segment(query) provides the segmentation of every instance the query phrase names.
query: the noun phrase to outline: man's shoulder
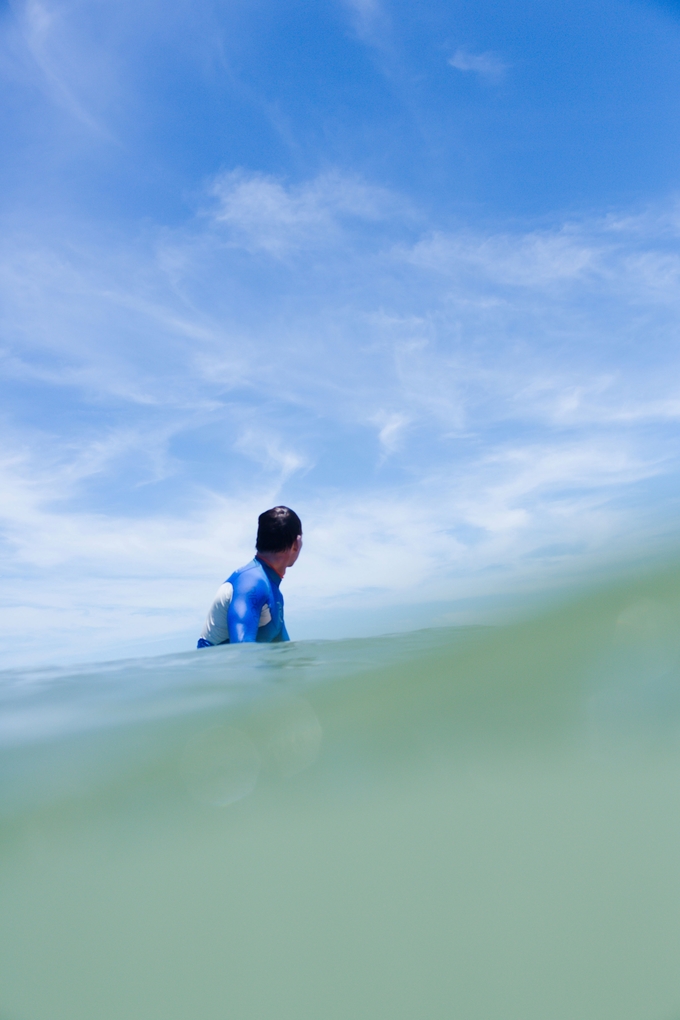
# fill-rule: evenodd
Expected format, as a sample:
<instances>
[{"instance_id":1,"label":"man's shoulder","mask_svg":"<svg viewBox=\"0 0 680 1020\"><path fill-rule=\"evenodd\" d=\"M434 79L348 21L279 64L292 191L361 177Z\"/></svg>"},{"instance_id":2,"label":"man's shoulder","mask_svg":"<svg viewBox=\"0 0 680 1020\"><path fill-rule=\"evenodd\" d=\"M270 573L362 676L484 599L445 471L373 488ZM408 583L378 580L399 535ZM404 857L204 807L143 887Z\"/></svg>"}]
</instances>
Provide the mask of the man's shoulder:
<instances>
[{"instance_id":1,"label":"man's shoulder","mask_svg":"<svg viewBox=\"0 0 680 1020\"><path fill-rule=\"evenodd\" d=\"M227 580L230 583L236 588L251 588L261 583L267 584L267 578L264 570L260 562L255 558L250 562L234 571Z\"/></svg>"}]
</instances>

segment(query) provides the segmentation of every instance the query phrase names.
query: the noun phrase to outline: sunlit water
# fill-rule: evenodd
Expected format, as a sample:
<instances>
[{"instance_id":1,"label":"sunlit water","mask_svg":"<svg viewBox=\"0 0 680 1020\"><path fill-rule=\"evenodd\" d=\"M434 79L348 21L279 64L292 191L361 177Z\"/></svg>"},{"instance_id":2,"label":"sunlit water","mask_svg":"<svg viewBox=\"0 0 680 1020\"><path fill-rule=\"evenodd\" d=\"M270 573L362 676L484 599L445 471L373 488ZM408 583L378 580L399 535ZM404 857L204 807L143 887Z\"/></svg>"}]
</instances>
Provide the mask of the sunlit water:
<instances>
[{"instance_id":1,"label":"sunlit water","mask_svg":"<svg viewBox=\"0 0 680 1020\"><path fill-rule=\"evenodd\" d=\"M528 622L500 628L442 629L377 639L215 649L68 671L5 672L0 679L1 811L0 932L0 1017L4 1020L421 1020L676 1020L680 1015L680 572L669 571L583 596Z\"/></svg>"}]
</instances>

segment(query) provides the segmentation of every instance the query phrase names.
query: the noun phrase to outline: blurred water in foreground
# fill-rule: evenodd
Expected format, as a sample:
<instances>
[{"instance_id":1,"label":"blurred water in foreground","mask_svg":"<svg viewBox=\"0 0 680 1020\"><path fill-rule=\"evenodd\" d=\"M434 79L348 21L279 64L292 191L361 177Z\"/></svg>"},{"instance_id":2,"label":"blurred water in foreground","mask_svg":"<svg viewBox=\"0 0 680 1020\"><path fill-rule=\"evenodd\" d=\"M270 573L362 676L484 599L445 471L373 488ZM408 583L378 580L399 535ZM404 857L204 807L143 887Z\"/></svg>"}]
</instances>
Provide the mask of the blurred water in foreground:
<instances>
[{"instance_id":1,"label":"blurred water in foreground","mask_svg":"<svg viewBox=\"0 0 680 1020\"><path fill-rule=\"evenodd\" d=\"M676 1020L680 1015L680 569L671 569L599 589L533 620L500 628L440 629L378 639L227 648L65 671L6 672L0 675L0 1017L4 1020L429 1020Z\"/></svg>"}]
</instances>

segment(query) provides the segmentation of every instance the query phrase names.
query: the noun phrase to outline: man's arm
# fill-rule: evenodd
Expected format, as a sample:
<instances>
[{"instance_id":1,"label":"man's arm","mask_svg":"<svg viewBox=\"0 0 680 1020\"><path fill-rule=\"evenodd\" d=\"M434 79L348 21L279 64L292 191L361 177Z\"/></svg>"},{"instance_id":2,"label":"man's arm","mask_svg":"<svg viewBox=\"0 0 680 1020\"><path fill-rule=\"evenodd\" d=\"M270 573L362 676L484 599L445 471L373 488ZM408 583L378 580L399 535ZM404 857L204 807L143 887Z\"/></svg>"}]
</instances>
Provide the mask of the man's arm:
<instances>
[{"instance_id":1,"label":"man's arm","mask_svg":"<svg viewBox=\"0 0 680 1020\"><path fill-rule=\"evenodd\" d=\"M239 576L234 588L234 592L227 615L230 643L256 642L262 608L267 599L267 592L266 585L250 571Z\"/></svg>"},{"instance_id":2,"label":"man's arm","mask_svg":"<svg viewBox=\"0 0 680 1020\"><path fill-rule=\"evenodd\" d=\"M220 586L208 613L205 624L196 648L208 647L224 643L229 640L229 633L227 623L228 608L233 594L233 585L227 581Z\"/></svg>"}]
</instances>

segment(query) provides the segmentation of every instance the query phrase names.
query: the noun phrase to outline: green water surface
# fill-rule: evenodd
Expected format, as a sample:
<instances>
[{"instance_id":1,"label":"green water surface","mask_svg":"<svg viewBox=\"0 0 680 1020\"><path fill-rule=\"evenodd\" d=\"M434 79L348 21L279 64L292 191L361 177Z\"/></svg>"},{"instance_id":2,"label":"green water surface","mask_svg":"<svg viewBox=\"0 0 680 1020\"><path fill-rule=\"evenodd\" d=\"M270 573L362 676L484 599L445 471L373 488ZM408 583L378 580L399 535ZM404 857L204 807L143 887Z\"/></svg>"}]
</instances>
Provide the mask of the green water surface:
<instances>
[{"instance_id":1,"label":"green water surface","mask_svg":"<svg viewBox=\"0 0 680 1020\"><path fill-rule=\"evenodd\" d=\"M394 638L210 651L65 674L5 677L5 734L2 755L0 883L0 1017L4 1020L359 1020L678 1020L680 1004L680 572L670 570L585 595L536 619L500 628L426 631Z\"/></svg>"}]
</instances>

